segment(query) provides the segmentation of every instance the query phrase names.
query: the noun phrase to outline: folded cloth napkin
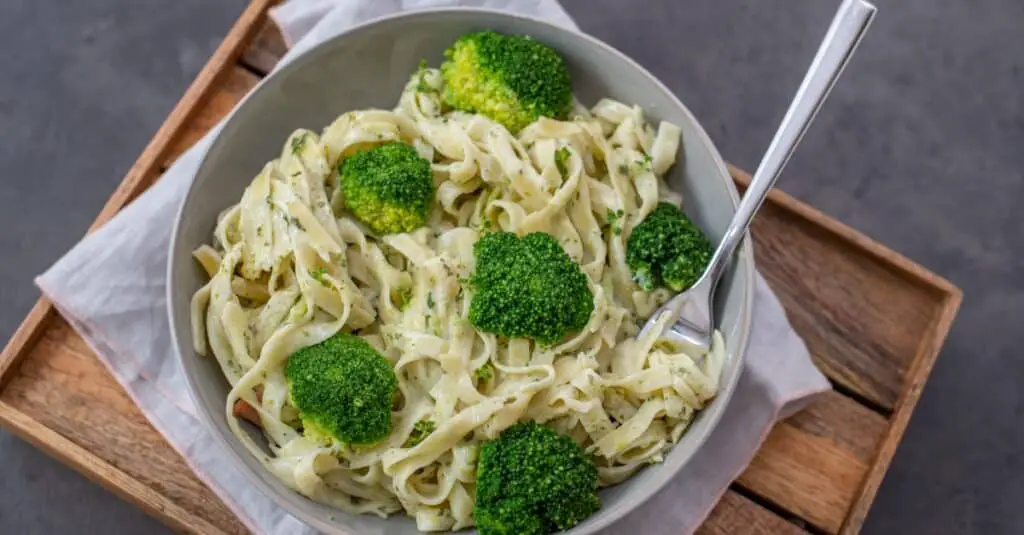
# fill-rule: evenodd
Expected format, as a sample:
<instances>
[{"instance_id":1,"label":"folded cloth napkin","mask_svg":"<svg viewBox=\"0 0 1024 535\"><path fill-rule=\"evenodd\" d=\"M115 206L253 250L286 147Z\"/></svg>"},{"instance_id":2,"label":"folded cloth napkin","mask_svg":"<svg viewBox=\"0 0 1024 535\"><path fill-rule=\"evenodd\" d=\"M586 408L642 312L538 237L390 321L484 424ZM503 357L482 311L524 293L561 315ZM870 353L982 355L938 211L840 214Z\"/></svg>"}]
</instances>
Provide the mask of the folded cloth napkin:
<instances>
[{"instance_id":1,"label":"folded cloth napkin","mask_svg":"<svg viewBox=\"0 0 1024 535\"><path fill-rule=\"evenodd\" d=\"M172 351L165 307L166 266L171 223L209 143L219 129L219 125L176 162L155 185L95 233L89 235L35 281L41 290L92 348L157 429L161 431L197 474L255 534L311 534L316 532L287 513L251 486L199 419L181 368ZM754 317L745 370L725 414L706 444L676 478L650 501L602 533L689 534L698 527L730 484L745 468L775 422L803 406L813 395L828 390L829 384L812 363L805 345L790 326L779 302L762 278L757 276ZM307 48L365 20L401 10L440 6L471 5L504 9L547 19L574 29L575 25L556 0L293 0L275 8L271 14L290 43L296 44L281 63L285 63Z\"/></svg>"}]
</instances>

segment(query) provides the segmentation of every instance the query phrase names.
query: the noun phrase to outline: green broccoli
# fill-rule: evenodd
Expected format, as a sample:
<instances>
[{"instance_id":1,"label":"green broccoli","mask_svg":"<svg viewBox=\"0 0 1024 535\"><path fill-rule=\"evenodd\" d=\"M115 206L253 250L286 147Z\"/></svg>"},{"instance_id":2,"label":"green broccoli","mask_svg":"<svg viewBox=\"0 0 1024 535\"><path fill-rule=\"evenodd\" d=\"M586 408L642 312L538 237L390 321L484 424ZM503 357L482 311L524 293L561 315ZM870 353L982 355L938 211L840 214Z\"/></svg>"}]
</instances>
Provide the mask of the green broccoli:
<instances>
[{"instance_id":1,"label":"green broccoli","mask_svg":"<svg viewBox=\"0 0 1024 535\"><path fill-rule=\"evenodd\" d=\"M346 208L356 217L378 234L385 234L409 232L425 225L435 190L430 162L420 156L412 146L397 141L352 154L340 164L340 182Z\"/></svg>"},{"instance_id":2,"label":"green broccoli","mask_svg":"<svg viewBox=\"0 0 1024 535\"><path fill-rule=\"evenodd\" d=\"M700 230L685 214L680 208L668 203L660 203L632 232L627 241L626 261L632 273L633 279L644 291L651 291L660 286L665 286L676 292L682 291L693 285L703 273L711 258L712 248L709 241Z\"/></svg>"},{"instance_id":3,"label":"green broccoli","mask_svg":"<svg viewBox=\"0 0 1024 535\"><path fill-rule=\"evenodd\" d=\"M351 334L339 333L319 343L299 350L289 357L285 369L291 404L297 407L306 435L329 437L350 445L372 445L387 437L391 430L391 413L392 401L397 385L397 377L390 363L365 341Z\"/></svg>"},{"instance_id":4,"label":"green broccoli","mask_svg":"<svg viewBox=\"0 0 1024 535\"><path fill-rule=\"evenodd\" d=\"M541 116L564 120L571 108L572 92L570 74L562 58L553 49L526 36L509 36L490 31L482 31L461 36L445 53L447 60L440 67L445 84L443 97L446 103L456 109L482 114L502 124L514 134Z\"/></svg>"},{"instance_id":5,"label":"green broccoli","mask_svg":"<svg viewBox=\"0 0 1024 535\"><path fill-rule=\"evenodd\" d=\"M598 473L594 463L573 440L535 422L530 421L519 423L507 429L496 439L485 442L482 446L477 466L476 504L472 513L480 535L543 535L571 528L601 508L601 503L596 493Z\"/></svg>"},{"instance_id":6,"label":"green broccoli","mask_svg":"<svg viewBox=\"0 0 1024 535\"><path fill-rule=\"evenodd\" d=\"M521 238L512 233L500 231L484 235L473 247L477 265L469 281L475 291L470 305L469 318L471 323L481 330L512 338L529 338L544 344L553 344L569 333L578 331L586 325L594 309L593 297L586 276L551 235L540 232L531 233Z\"/></svg>"}]
</instances>

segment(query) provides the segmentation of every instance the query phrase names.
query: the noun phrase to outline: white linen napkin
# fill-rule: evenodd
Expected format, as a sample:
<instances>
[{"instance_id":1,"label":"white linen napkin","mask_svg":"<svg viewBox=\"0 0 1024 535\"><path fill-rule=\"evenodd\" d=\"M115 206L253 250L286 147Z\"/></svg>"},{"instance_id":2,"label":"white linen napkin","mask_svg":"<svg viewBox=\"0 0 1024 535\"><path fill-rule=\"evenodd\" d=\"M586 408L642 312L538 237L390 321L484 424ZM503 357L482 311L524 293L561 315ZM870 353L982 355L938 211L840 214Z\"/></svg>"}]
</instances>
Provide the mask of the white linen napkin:
<instances>
[{"instance_id":1,"label":"white linen napkin","mask_svg":"<svg viewBox=\"0 0 1024 535\"><path fill-rule=\"evenodd\" d=\"M218 126L175 163L154 186L97 231L88 236L35 281L41 290L92 348L149 419L204 481L254 534L312 534L316 532L281 509L251 486L199 419L171 345L165 305L166 266L170 231L175 213ZM745 370L725 414L706 444L670 484L644 505L602 533L609 535L632 533L675 535L692 533L705 518L733 480L743 471L775 422L801 408L813 395L829 390L829 383L812 363L805 345L790 326L779 302L759 274L756 283L754 317ZM270 12L292 47L282 64L313 45L367 19L402 10L441 6L472 5L504 9L543 18L574 29L576 25L555 0L290 0Z\"/></svg>"}]
</instances>

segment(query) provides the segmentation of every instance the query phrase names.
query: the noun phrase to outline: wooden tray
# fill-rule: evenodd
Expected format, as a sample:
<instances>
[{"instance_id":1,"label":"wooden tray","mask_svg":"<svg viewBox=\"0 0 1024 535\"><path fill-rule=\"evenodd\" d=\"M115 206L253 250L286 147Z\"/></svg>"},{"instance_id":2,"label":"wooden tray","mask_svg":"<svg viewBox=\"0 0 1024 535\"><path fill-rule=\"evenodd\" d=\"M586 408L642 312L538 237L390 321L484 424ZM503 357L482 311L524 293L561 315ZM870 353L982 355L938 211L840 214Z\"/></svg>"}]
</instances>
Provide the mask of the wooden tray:
<instances>
[{"instance_id":1,"label":"wooden tray","mask_svg":"<svg viewBox=\"0 0 1024 535\"><path fill-rule=\"evenodd\" d=\"M961 300L961 290L923 268L781 192L774 192L757 218L753 229L757 264L780 297L796 330L804 337L818 366L828 375L836 389L804 411L777 425L748 469L736 481L699 532L703 534L857 534L901 437ZM0 421L17 434L180 531L194 533L245 533L242 525L151 426L78 335L45 300L39 300L0 356ZM92 228L100 226L160 176L162 170L227 112L281 58L286 46L264 17L271 0L255 0L244 13L105 206ZM750 180L747 174L733 167L732 174L742 187Z\"/></svg>"}]
</instances>

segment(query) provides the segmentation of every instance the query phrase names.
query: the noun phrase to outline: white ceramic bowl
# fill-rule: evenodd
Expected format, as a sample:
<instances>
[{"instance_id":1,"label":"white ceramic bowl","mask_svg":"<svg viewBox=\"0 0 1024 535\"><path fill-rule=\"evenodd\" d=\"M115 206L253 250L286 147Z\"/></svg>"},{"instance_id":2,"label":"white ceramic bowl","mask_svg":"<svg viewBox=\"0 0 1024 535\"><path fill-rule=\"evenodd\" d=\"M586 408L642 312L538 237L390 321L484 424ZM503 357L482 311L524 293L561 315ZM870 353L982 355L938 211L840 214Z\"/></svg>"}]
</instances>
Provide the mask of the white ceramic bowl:
<instances>
[{"instance_id":1,"label":"white ceramic bowl","mask_svg":"<svg viewBox=\"0 0 1024 535\"><path fill-rule=\"evenodd\" d=\"M170 249L168 303L173 339L200 414L231 457L256 486L296 517L327 533L352 535L417 534L414 521L399 514L385 520L371 516L353 516L311 501L283 486L253 458L227 427L224 406L229 387L215 361L195 355L189 324L189 299L206 279L190 255L193 249L209 240L219 211L237 202L246 186L267 161L277 156L282 143L294 129L302 127L318 131L344 112L368 107L393 108L406 81L423 57L432 65L440 65L444 51L460 34L488 28L504 33L529 35L555 48L565 59L573 75L574 94L587 106L606 96L643 107L650 121L668 120L680 126L683 134L679 160L667 178L672 188L683 193L687 212L715 242L719 241L734 211L738 196L721 157L693 115L655 78L626 56L594 38L538 20L495 11L468 9L447 9L404 13L365 23L312 48L267 78L233 111L206 154L179 212ZM662 464L648 467L621 484L601 491L602 509L568 533L592 534L633 510L664 486L702 445L724 411L739 377L750 326L754 270L750 246L745 244L717 294L715 314L729 349L718 396L699 416ZM250 430L259 443L263 439L254 428ZM678 55L681 69L685 67L685 56Z\"/></svg>"}]
</instances>

